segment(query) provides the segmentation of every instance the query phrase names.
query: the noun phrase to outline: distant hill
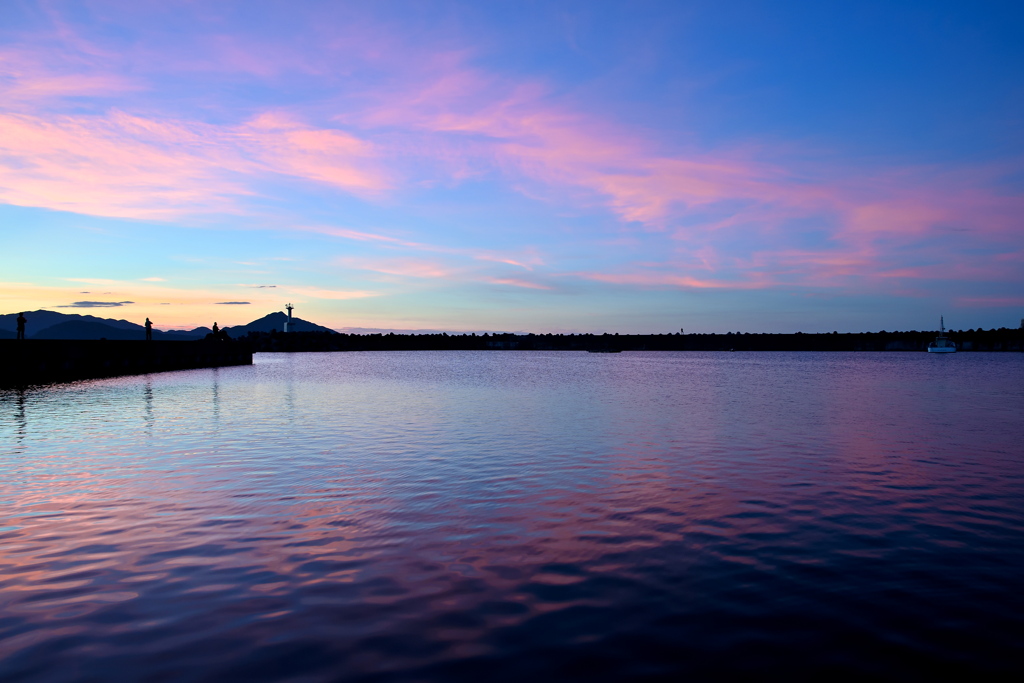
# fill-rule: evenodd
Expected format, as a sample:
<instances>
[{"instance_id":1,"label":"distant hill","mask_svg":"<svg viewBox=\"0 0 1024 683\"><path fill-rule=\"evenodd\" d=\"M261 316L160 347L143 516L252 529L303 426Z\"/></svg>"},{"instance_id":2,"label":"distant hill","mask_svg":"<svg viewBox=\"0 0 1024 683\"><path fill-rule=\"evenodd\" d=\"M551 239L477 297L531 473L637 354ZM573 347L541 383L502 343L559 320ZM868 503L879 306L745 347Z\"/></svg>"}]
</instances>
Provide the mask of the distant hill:
<instances>
[{"instance_id":1,"label":"distant hill","mask_svg":"<svg viewBox=\"0 0 1024 683\"><path fill-rule=\"evenodd\" d=\"M190 330L169 330L164 332L160 332L160 338L169 340L182 339L202 339L208 334L212 332L212 329L204 326ZM154 329L154 338L157 338L158 332Z\"/></svg>"},{"instance_id":2,"label":"distant hill","mask_svg":"<svg viewBox=\"0 0 1024 683\"><path fill-rule=\"evenodd\" d=\"M228 333L232 337L244 336L250 332L270 332L274 330L284 332L284 325L287 320L287 315L281 312L274 312L245 325L226 328ZM335 332L330 329L302 319L293 317L293 331L300 332Z\"/></svg>"},{"instance_id":3,"label":"distant hill","mask_svg":"<svg viewBox=\"0 0 1024 683\"><path fill-rule=\"evenodd\" d=\"M89 315L69 314L44 310L25 312L26 324L26 334L29 339L80 339L84 340L101 339L120 340L145 339L145 329L143 325L123 320L107 319ZM281 312L275 312L247 324L225 328L230 337L246 336L250 331L260 332L283 331L287 316ZM154 329L152 338L162 340L187 340L202 339L212 331L206 326L188 330L171 330L164 332ZM0 339L15 339L18 313L0 315ZM294 331L311 331L334 332L328 328L297 318L293 318Z\"/></svg>"},{"instance_id":4,"label":"distant hill","mask_svg":"<svg viewBox=\"0 0 1024 683\"><path fill-rule=\"evenodd\" d=\"M135 326L134 329L118 328L108 324L89 321L76 321L72 320L54 325L27 336L31 339L69 339L92 340L98 339L121 340L145 340L145 326ZM206 328L199 328L199 331L192 331L176 333L165 333L158 330L153 330L153 338L160 340L179 340L183 341L201 339L210 331Z\"/></svg>"},{"instance_id":5,"label":"distant hill","mask_svg":"<svg viewBox=\"0 0 1024 683\"><path fill-rule=\"evenodd\" d=\"M60 323L48 327L33 334L27 336L32 339L99 339L104 338L114 340L145 339L145 332L127 329L121 329L104 323L74 320Z\"/></svg>"},{"instance_id":6,"label":"distant hill","mask_svg":"<svg viewBox=\"0 0 1024 683\"><path fill-rule=\"evenodd\" d=\"M68 314L45 310L37 310L35 311L25 312L26 324L26 333L29 338L33 337L36 333L58 324L75 321L89 323L100 323L120 330L145 329L141 326L125 320L106 319L90 315ZM12 334L16 333L18 313L0 315L0 330L10 331Z\"/></svg>"}]
</instances>

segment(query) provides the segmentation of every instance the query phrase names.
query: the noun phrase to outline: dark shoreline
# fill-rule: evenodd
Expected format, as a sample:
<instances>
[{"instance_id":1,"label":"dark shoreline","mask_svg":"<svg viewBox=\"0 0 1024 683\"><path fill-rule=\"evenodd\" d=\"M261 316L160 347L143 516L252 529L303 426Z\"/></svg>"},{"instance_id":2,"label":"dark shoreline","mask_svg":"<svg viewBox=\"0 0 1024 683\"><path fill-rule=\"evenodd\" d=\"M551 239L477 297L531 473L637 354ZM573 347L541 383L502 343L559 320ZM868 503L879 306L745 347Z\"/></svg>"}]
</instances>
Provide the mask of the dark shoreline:
<instances>
[{"instance_id":1,"label":"dark shoreline","mask_svg":"<svg viewBox=\"0 0 1024 683\"><path fill-rule=\"evenodd\" d=\"M91 340L0 340L0 388L4 388L178 370L252 364L253 352L411 351L432 350L695 351L925 352L937 332L894 332L831 334L672 334L648 335L465 334L461 335L435 334L413 335L385 334L355 335L328 332L252 333L237 340L175 341ZM1000 330L960 332L951 335L961 352L1021 352L1024 348L1024 330L1004 328Z\"/></svg>"},{"instance_id":2,"label":"dark shoreline","mask_svg":"<svg viewBox=\"0 0 1024 683\"><path fill-rule=\"evenodd\" d=\"M0 388L5 388L177 370L252 364L252 348L244 343L202 341L40 340L0 340Z\"/></svg>"},{"instance_id":3,"label":"dark shoreline","mask_svg":"<svg viewBox=\"0 0 1024 683\"><path fill-rule=\"evenodd\" d=\"M418 335L384 334L359 335L315 332L274 333L252 333L241 339L257 352L438 350L564 350L587 351L848 351L882 352L889 351L924 352L937 335L938 331L902 332L803 334L656 334L652 335L536 334L428 334ZM950 335L961 351L1004 351L1019 352L1024 350L1024 330L1003 328L999 330L958 332Z\"/></svg>"}]
</instances>

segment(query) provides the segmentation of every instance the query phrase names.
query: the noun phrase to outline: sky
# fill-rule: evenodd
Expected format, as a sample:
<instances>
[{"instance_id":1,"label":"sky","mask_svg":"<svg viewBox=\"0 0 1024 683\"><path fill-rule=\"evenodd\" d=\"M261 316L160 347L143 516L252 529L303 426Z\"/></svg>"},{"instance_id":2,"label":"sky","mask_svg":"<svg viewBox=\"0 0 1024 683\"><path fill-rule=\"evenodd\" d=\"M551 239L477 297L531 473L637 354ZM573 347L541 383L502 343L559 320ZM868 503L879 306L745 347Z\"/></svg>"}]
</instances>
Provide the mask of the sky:
<instances>
[{"instance_id":1,"label":"sky","mask_svg":"<svg viewBox=\"0 0 1024 683\"><path fill-rule=\"evenodd\" d=\"M0 314L41 308L153 323L160 329L243 324L293 303L296 316L337 329L558 332L808 332L937 329L940 314L953 329L1017 327L1024 309L1024 3L923 1L731 2L555 1L421 2L1 0L0 5Z\"/></svg>"}]
</instances>

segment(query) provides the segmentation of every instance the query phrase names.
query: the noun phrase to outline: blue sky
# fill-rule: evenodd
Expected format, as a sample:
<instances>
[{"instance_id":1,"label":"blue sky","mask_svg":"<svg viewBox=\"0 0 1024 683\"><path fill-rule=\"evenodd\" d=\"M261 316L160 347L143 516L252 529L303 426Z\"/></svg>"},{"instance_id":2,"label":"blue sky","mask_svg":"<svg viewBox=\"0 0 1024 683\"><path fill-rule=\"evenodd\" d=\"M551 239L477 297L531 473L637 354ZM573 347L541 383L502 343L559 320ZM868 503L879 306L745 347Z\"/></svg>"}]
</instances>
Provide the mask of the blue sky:
<instances>
[{"instance_id":1,"label":"blue sky","mask_svg":"<svg viewBox=\"0 0 1024 683\"><path fill-rule=\"evenodd\" d=\"M243 323L293 303L299 316L336 328L630 332L927 329L943 314L954 328L1015 326L1024 315L1023 10L1019 3L867 2L288 3L284 2L13 2L0 4L0 300L4 312L42 308L84 313L91 303L132 302L100 313L168 328Z\"/></svg>"}]
</instances>

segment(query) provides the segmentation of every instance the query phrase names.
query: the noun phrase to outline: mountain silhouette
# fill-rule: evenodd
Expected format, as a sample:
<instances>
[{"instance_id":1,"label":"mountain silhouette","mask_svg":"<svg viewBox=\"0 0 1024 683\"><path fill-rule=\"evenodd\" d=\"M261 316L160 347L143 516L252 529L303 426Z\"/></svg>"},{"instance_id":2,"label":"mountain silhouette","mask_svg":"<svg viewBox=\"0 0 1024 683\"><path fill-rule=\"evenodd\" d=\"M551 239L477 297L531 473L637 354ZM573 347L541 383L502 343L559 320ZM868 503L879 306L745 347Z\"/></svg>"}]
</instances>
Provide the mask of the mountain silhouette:
<instances>
[{"instance_id":1,"label":"mountain silhouette","mask_svg":"<svg viewBox=\"0 0 1024 683\"><path fill-rule=\"evenodd\" d=\"M145 340L145 326L124 320L107 319L89 315L68 314L44 310L24 312L27 320L26 331L28 339L69 339L92 340L103 338L113 340ZM282 333L287 316L281 312L275 312L247 324L225 328L226 332L233 338L244 336L250 332L270 332L274 329ZM188 340L201 339L211 332L211 328L203 326L190 330L170 330L165 332L153 329L154 340ZM15 339L18 313L0 315L0 339ZM293 331L306 332L314 331L334 332L328 328L297 318L293 318Z\"/></svg>"},{"instance_id":2,"label":"mountain silhouette","mask_svg":"<svg viewBox=\"0 0 1024 683\"><path fill-rule=\"evenodd\" d=\"M229 335L233 337L244 336L250 332L270 332L274 330L283 333L287 315L281 312L275 312L244 325L226 328ZM333 332L333 330L299 318L293 317L293 331L300 332Z\"/></svg>"},{"instance_id":3,"label":"mountain silhouette","mask_svg":"<svg viewBox=\"0 0 1024 683\"><path fill-rule=\"evenodd\" d=\"M99 339L104 338L114 340L145 339L144 329L140 332L135 330L120 328L99 322L87 321L67 321L48 327L33 334L28 334L29 339Z\"/></svg>"},{"instance_id":4,"label":"mountain silhouette","mask_svg":"<svg viewBox=\"0 0 1024 683\"><path fill-rule=\"evenodd\" d=\"M77 322L100 323L118 329L127 330L136 329L143 330L143 326L123 320L100 318L92 315L68 314L45 310L37 310L24 313L27 320L27 333L30 338L35 333L55 325L70 322ZM18 313L0 315L0 330L7 330L12 332L16 330Z\"/></svg>"}]
</instances>

